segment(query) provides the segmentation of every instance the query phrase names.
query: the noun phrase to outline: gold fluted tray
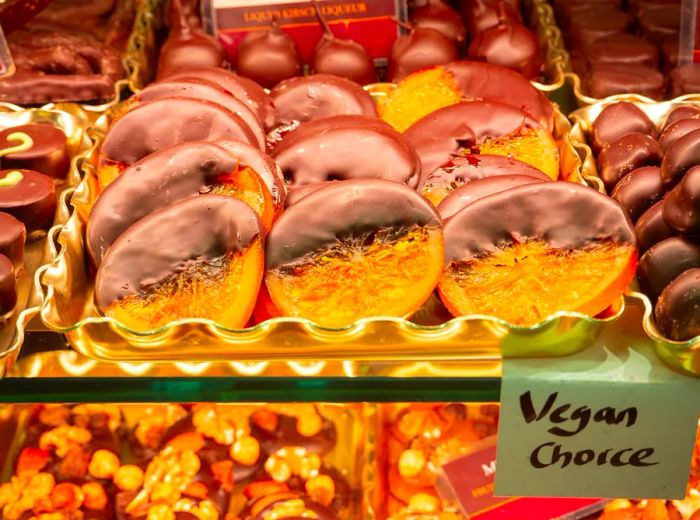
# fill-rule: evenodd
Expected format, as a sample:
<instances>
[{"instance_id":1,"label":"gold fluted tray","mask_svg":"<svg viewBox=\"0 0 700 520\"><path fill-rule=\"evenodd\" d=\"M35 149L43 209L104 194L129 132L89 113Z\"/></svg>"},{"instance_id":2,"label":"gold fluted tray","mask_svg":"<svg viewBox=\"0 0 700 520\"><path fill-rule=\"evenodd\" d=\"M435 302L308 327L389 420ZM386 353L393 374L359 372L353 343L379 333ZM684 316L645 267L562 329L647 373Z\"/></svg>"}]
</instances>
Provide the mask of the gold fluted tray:
<instances>
[{"instance_id":1,"label":"gold fluted tray","mask_svg":"<svg viewBox=\"0 0 700 520\"><path fill-rule=\"evenodd\" d=\"M544 77L541 81L533 83L537 89L546 92L556 91L566 84L566 72L571 69L569 56L564 44L561 31L556 23L552 6L548 4L546 0L524 0L523 7L525 22L537 35L544 52Z\"/></svg>"}]
</instances>

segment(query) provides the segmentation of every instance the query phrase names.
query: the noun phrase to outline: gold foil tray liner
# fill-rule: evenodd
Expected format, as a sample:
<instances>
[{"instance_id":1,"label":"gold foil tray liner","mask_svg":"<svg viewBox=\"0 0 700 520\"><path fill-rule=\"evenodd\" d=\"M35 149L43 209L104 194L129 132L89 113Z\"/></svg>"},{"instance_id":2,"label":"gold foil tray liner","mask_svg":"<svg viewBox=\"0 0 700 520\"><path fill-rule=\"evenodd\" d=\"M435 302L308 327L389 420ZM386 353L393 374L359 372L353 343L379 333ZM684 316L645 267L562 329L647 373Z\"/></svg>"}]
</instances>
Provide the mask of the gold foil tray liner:
<instances>
[{"instance_id":1,"label":"gold foil tray liner","mask_svg":"<svg viewBox=\"0 0 700 520\"><path fill-rule=\"evenodd\" d=\"M578 109L570 115L573 124L570 136L572 143L580 153L582 161L582 174L590 179L598 177L596 158L587 143L593 124L605 107L621 101L634 103L660 128L671 111L681 106L700 102L700 95L687 95L663 102L658 102L639 95L620 94ZM630 292L629 296L641 301L644 307L643 327L645 332L653 342L656 353L670 366L689 375L700 376L700 335L685 342L674 341L664 337L658 329L654 321L653 304L647 296L639 292Z\"/></svg>"},{"instance_id":2,"label":"gold foil tray liner","mask_svg":"<svg viewBox=\"0 0 700 520\"><path fill-rule=\"evenodd\" d=\"M555 91L564 86L566 79L566 73L570 68L570 59L563 42L562 34L556 23L552 6L545 0L524 0L523 9L525 21L528 27L536 33L544 53L544 78L542 82L533 82L536 88L545 92Z\"/></svg>"}]
</instances>

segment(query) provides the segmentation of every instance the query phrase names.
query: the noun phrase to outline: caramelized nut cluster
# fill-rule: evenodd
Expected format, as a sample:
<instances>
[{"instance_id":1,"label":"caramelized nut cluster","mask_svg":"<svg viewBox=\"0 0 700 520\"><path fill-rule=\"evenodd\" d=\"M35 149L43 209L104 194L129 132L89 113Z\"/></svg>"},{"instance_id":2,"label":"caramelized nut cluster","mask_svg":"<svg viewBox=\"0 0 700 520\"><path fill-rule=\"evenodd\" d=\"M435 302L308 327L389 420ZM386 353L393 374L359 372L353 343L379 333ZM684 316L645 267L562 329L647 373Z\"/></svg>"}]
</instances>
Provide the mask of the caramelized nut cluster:
<instances>
[{"instance_id":1,"label":"caramelized nut cluster","mask_svg":"<svg viewBox=\"0 0 700 520\"><path fill-rule=\"evenodd\" d=\"M293 476L298 476L305 480L318 476L321 465L321 460L318 454L312 453L302 447L285 447L270 455L265 464L265 469L270 476L277 482L286 482Z\"/></svg>"},{"instance_id":2,"label":"caramelized nut cluster","mask_svg":"<svg viewBox=\"0 0 700 520\"><path fill-rule=\"evenodd\" d=\"M109 404L80 404L73 407L71 411L74 417L74 424L87 427L91 421L91 417L99 415L104 415L107 419L107 426L111 432L116 432L122 424L122 413L119 405Z\"/></svg>"},{"instance_id":3,"label":"caramelized nut cluster","mask_svg":"<svg viewBox=\"0 0 700 520\"><path fill-rule=\"evenodd\" d=\"M392 515L388 520L459 520L462 518L458 513L443 510L442 504L438 498L428 493L416 493L410 500L408 505Z\"/></svg>"},{"instance_id":4,"label":"caramelized nut cluster","mask_svg":"<svg viewBox=\"0 0 700 520\"><path fill-rule=\"evenodd\" d=\"M250 436L250 430L248 420L248 413L236 407L230 406L222 406L214 404L203 404L195 407L193 411L192 420L196 430L220 444L228 446L233 445L236 441Z\"/></svg>"},{"instance_id":5,"label":"caramelized nut cluster","mask_svg":"<svg viewBox=\"0 0 700 520\"><path fill-rule=\"evenodd\" d=\"M92 434L85 428L62 424L54 428L43 433L40 438L39 443L40 448L46 450L54 449L57 455L62 458L66 456L73 448L80 448L88 444L92 439Z\"/></svg>"},{"instance_id":6,"label":"caramelized nut cluster","mask_svg":"<svg viewBox=\"0 0 700 520\"><path fill-rule=\"evenodd\" d=\"M312 437L320 433L323 427L323 418L314 404L298 404L294 407L287 407L280 405L266 405L265 408L257 411L253 415L253 421L256 425L265 430L271 432L278 427L280 415L286 415L296 418L296 429L299 434L305 437Z\"/></svg>"},{"instance_id":7,"label":"caramelized nut cluster","mask_svg":"<svg viewBox=\"0 0 700 520\"><path fill-rule=\"evenodd\" d=\"M159 448L162 439L168 428L180 420L187 416L187 410L181 406L176 404L170 404L164 407L148 407L142 417L140 417L134 429L134 436L142 446L153 449Z\"/></svg>"}]
</instances>

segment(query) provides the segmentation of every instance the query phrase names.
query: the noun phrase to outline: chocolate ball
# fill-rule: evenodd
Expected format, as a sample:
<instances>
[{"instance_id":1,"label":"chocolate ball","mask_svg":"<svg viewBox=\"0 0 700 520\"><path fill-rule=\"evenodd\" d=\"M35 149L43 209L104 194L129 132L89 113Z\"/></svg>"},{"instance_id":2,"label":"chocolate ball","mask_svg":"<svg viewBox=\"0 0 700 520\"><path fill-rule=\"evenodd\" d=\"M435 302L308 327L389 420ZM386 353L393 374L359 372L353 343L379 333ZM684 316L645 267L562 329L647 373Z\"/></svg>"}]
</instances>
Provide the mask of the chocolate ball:
<instances>
[{"instance_id":1,"label":"chocolate ball","mask_svg":"<svg viewBox=\"0 0 700 520\"><path fill-rule=\"evenodd\" d=\"M688 269L700 267L700 245L679 237L672 237L657 243L642 255L638 265L637 276L641 290L654 302L671 281Z\"/></svg>"},{"instance_id":2,"label":"chocolate ball","mask_svg":"<svg viewBox=\"0 0 700 520\"><path fill-rule=\"evenodd\" d=\"M649 135L638 133L630 133L605 146L599 154L597 162L600 176L609 192L614 188L620 179L633 170L645 166L657 166L661 160L657 141Z\"/></svg>"},{"instance_id":3,"label":"chocolate ball","mask_svg":"<svg viewBox=\"0 0 700 520\"><path fill-rule=\"evenodd\" d=\"M669 97L674 98L682 95L700 92L700 64L690 63L674 68L671 72L669 79Z\"/></svg>"},{"instance_id":4,"label":"chocolate ball","mask_svg":"<svg viewBox=\"0 0 700 520\"><path fill-rule=\"evenodd\" d=\"M662 292L655 307L655 315L658 328L666 337L676 341L685 341L700 335L700 291L700 268L694 268L686 271L673 280Z\"/></svg>"},{"instance_id":5,"label":"chocolate ball","mask_svg":"<svg viewBox=\"0 0 700 520\"><path fill-rule=\"evenodd\" d=\"M413 23L416 27L436 30L448 38L458 47L463 46L466 40L466 28L459 14L442 0L423 0L417 7L413 9L410 16Z\"/></svg>"},{"instance_id":6,"label":"chocolate ball","mask_svg":"<svg viewBox=\"0 0 700 520\"><path fill-rule=\"evenodd\" d=\"M640 254L642 254L654 245L666 239L677 236L677 232L668 226L663 219L663 214L664 202L662 199L641 215L635 225L635 233L637 237L637 244Z\"/></svg>"},{"instance_id":7,"label":"chocolate ball","mask_svg":"<svg viewBox=\"0 0 700 520\"><path fill-rule=\"evenodd\" d=\"M696 166L689 169L684 175L680 181L667 195L665 201L663 215L664 221L671 227L683 235L692 236L700 236L700 166Z\"/></svg>"},{"instance_id":8,"label":"chocolate ball","mask_svg":"<svg viewBox=\"0 0 700 520\"><path fill-rule=\"evenodd\" d=\"M657 46L637 36L627 33L617 33L599 38L586 46L584 51L589 64L598 64L611 63L619 65L642 65L657 68L659 63L659 52Z\"/></svg>"},{"instance_id":9,"label":"chocolate ball","mask_svg":"<svg viewBox=\"0 0 700 520\"><path fill-rule=\"evenodd\" d=\"M667 117L664 124L664 128L678 121L685 119L700 119L700 106L696 105L682 105L671 111L671 113Z\"/></svg>"},{"instance_id":10,"label":"chocolate ball","mask_svg":"<svg viewBox=\"0 0 700 520\"><path fill-rule=\"evenodd\" d=\"M656 68L640 65L627 65L623 67L617 64L604 63L591 64L587 85L587 95L596 98L604 98L612 95L626 93L635 93L655 99L660 99L664 97L664 77Z\"/></svg>"},{"instance_id":11,"label":"chocolate ball","mask_svg":"<svg viewBox=\"0 0 700 520\"><path fill-rule=\"evenodd\" d=\"M662 199L665 191L660 176L660 170L658 166L647 166L633 170L622 178L615 187L612 193L612 197L618 201L625 209L633 222L636 222L642 214L658 201Z\"/></svg>"},{"instance_id":12,"label":"chocolate ball","mask_svg":"<svg viewBox=\"0 0 700 520\"><path fill-rule=\"evenodd\" d=\"M531 80L536 79L541 74L542 64L541 49L536 35L531 31L520 24L501 23L480 33L472 41L468 50L468 56L483 59L488 62L504 66L516 71Z\"/></svg>"},{"instance_id":13,"label":"chocolate ball","mask_svg":"<svg viewBox=\"0 0 700 520\"><path fill-rule=\"evenodd\" d=\"M641 133L656 137L656 128L654 124L644 112L638 107L632 103L626 102L619 102L606 106L596 119L592 126L592 140L591 145L594 152L598 153L605 145L610 143L629 133Z\"/></svg>"},{"instance_id":14,"label":"chocolate ball","mask_svg":"<svg viewBox=\"0 0 700 520\"><path fill-rule=\"evenodd\" d=\"M669 149L677 140L694 131L700 129L700 119L696 118L688 118L686 119L682 119L667 125L661 133L658 140L661 153L665 155Z\"/></svg>"},{"instance_id":15,"label":"chocolate ball","mask_svg":"<svg viewBox=\"0 0 700 520\"><path fill-rule=\"evenodd\" d=\"M398 82L410 73L423 68L452 62L459 57L454 43L440 32L428 28L414 27L409 33L396 39L392 47L387 74L387 80L391 82Z\"/></svg>"}]
</instances>

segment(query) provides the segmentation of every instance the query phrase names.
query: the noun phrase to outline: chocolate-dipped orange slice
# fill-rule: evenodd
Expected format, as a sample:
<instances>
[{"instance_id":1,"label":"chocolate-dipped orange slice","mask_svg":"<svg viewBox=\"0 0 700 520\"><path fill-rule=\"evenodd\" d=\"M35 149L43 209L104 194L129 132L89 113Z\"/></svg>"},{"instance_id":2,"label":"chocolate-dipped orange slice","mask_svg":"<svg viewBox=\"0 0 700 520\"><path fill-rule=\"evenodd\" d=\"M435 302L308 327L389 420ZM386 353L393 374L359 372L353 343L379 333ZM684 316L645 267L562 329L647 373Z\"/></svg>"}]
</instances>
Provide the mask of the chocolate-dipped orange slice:
<instances>
[{"instance_id":1,"label":"chocolate-dipped orange slice","mask_svg":"<svg viewBox=\"0 0 700 520\"><path fill-rule=\"evenodd\" d=\"M246 203L230 197L209 194L187 199L150 214L132 226L114 242L98 268L95 285L95 297L98 308L106 315L112 317L133 330L154 330L178 319L197 318L210 319L225 327L236 328L244 326L251 314L262 278L263 262L263 228L255 212Z\"/></svg>"},{"instance_id":2,"label":"chocolate-dipped orange slice","mask_svg":"<svg viewBox=\"0 0 700 520\"><path fill-rule=\"evenodd\" d=\"M545 182L522 186L488 196L470 204L446 221L444 229L446 247L445 270L438 286L439 292L446 306L455 316L475 314L494 316L515 325L533 325L559 311L575 311L595 316L606 308L623 292L634 275L637 257L634 232L624 209L615 201L588 187L566 182Z\"/></svg>"},{"instance_id":3,"label":"chocolate-dipped orange slice","mask_svg":"<svg viewBox=\"0 0 700 520\"><path fill-rule=\"evenodd\" d=\"M440 218L432 205L411 189L399 183L377 179L357 179L349 181L337 182L311 193L286 210L272 229L267 241L265 281L273 301L284 315L305 318L325 327L344 327L364 317L381 316L407 316L415 312L430 295L442 270L443 243Z\"/></svg>"}]
</instances>

